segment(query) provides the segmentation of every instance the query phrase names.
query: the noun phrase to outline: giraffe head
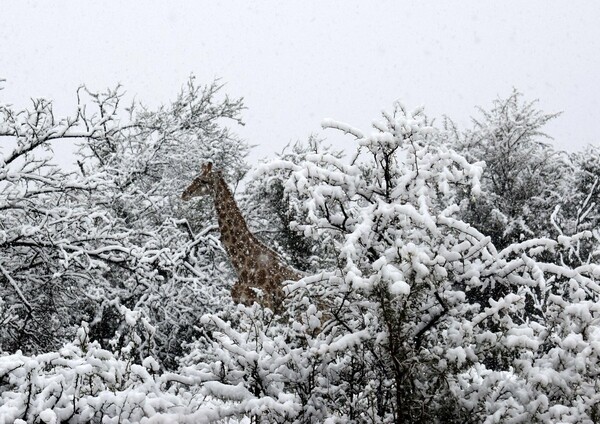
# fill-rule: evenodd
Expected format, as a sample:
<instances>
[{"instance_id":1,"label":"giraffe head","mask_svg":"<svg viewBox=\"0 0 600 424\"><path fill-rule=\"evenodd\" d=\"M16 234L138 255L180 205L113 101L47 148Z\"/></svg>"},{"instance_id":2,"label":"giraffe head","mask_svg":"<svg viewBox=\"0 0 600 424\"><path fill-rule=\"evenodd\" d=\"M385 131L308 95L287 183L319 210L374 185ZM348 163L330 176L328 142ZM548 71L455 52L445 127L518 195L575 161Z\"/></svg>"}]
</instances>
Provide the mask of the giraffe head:
<instances>
[{"instance_id":1,"label":"giraffe head","mask_svg":"<svg viewBox=\"0 0 600 424\"><path fill-rule=\"evenodd\" d=\"M215 180L213 171L212 170L212 164L213 163L209 162L201 166L201 172L184 191L181 196L182 200L187 201L194 197L206 195L211 193L213 189Z\"/></svg>"}]
</instances>

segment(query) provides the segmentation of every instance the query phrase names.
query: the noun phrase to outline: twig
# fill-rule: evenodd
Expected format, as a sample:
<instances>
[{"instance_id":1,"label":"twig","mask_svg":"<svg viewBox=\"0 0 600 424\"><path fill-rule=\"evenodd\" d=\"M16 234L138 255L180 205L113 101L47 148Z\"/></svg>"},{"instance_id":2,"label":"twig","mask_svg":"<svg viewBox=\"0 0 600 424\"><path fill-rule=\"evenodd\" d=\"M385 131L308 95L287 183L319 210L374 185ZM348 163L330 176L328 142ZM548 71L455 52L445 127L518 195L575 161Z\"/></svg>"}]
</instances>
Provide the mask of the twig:
<instances>
[{"instance_id":1,"label":"twig","mask_svg":"<svg viewBox=\"0 0 600 424\"><path fill-rule=\"evenodd\" d=\"M12 286L17 294L21 299L23 303L26 307L29 312L31 313L33 309L31 305L26 299L21 290L16 282L10 275L4 267L0 263L0 272L4 275L7 280Z\"/></svg>"}]
</instances>

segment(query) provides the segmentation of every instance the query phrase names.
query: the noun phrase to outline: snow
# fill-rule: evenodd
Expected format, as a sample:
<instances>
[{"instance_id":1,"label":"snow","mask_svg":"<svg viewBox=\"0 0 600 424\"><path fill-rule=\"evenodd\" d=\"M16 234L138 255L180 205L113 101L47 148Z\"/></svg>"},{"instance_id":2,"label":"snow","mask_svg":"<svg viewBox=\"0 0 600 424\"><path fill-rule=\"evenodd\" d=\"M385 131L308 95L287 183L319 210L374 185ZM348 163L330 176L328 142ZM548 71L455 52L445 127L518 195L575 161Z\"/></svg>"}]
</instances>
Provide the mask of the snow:
<instances>
[{"instance_id":1,"label":"snow","mask_svg":"<svg viewBox=\"0 0 600 424\"><path fill-rule=\"evenodd\" d=\"M50 409L46 409L41 412L40 411L39 417L44 423L53 424L57 424L58 420L58 419L55 413Z\"/></svg>"},{"instance_id":2,"label":"snow","mask_svg":"<svg viewBox=\"0 0 600 424\"><path fill-rule=\"evenodd\" d=\"M0 421L57 423L65 421L150 422L344 422L368 417L385 422L399 419L444 420L436 414L451 411L452 418L484 422L592 422L600 398L596 390L600 360L600 268L593 253L598 250L596 199L597 179L568 180L577 195L556 208L539 195L512 216L492 202L507 200L490 191L490 176L497 164L470 157L482 151L495 152L498 135L536 131L547 116L512 101L488 113L460 140L429 122L422 108L411 110L399 103L381 115L368 132L327 118L322 127L351 135L355 152L349 161L315 141L256 168L250 183L268 189L270 180L283 186L289 210L271 210L261 204L262 221L289 212L292 228L305 236L306 246L288 248L287 256L307 254L307 271L301 280L283 283L287 295L280 315L258 305L236 305L230 297L234 278L206 205L201 202L191 206L178 202L181 185L197 171L199 159L212 159L232 181L244 173L246 145L220 125L223 117L237 119L240 105L217 101L207 91L184 91L172 107L132 114L135 124L123 129L117 121L118 90L92 96L106 115L82 115L73 120L55 120L47 100L37 102L33 111L12 112L1 106L0 129L19 137L15 149L3 152L0 187L3 215L0 302ZM99 152L108 145L115 148L98 156L86 151L81 174L66 174L44 160L33 160L28 152L42 149L55 138L81 136ZM480 203L493 206L490 216L500 228L491 233L470 214ZM550 219L542 231L532 225L531 217L540 211ZM246 211L262 202L244 193ZM457 142L477 141L467 152ZM395 394L405 395L401 407L395 403ZM528 173L514 175L517 183Z\"/></svg>"}]
</instances>

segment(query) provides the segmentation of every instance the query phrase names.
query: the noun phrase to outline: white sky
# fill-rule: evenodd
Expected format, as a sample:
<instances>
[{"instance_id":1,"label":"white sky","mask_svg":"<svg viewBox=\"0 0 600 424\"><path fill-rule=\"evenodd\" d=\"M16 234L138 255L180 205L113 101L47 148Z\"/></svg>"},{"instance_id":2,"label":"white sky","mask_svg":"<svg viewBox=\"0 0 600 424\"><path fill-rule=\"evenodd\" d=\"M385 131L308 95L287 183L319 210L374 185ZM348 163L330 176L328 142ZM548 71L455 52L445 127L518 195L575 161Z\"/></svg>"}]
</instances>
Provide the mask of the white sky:
<instances>
[{"instance_id":1,"label":"white sky","mask_svg":"<svg viewBox=\"0 0 600 424\"><path fill-rule=\"evenodd\" d=\"M465 125L477 104L488 107L497 95L506 96L516 86L530 99L539 98L543 111L565 113L546 128L560 149L575 150L588 143L600 142L594 126L599 122L600 77L600 2L590 1L416 1L198 1L70 1L34 2L4 0L0 6L0 77L7 79L0 94L0 101L24 106L29 98L41 96L55 99L59 113L74 111L76 88L83 83L98 91L121 82L130 94L150 105L169 102L192 72L202 84L218 76L227 83L225 91L233 97L244 97L248 108L243 115L247 125L235 130L252 144L259 144L250 161L277 152L290 141L305 139L311 133L323 133L319 126L323 117L339 119L363 130L398 98L411 108L424 104L431 117L446 114ZM337 143L340 136L329 131L324 134ZM349 136L343 143L353 143Z\"/></svg>"}]
</instances>

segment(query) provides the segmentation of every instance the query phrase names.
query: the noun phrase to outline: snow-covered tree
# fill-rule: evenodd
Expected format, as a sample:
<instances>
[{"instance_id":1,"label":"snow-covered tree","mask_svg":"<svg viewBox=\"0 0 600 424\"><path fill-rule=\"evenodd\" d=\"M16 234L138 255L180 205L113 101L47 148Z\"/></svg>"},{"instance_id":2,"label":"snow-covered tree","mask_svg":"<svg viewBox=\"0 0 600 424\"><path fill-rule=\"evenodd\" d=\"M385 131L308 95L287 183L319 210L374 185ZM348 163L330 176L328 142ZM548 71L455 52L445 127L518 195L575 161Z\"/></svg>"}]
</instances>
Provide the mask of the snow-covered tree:
<instances>
[{"instance_id":1,"label":"snow-covered tree","mask_svg":"<svg viewBox=\"0 0 600 424\"><path fill-rule=\"evenodd\" d=\"M596 263L600 254L600 234L598 230L600 223L600 147L590 145L580 152L571 153L572 172L563 179L562 200L555 208L552 217L552 222L557 233L561 235L573 235L585 231L589 232L589 237L578 239L578 243L571 248L567 255L563 256L561 260L573 264L579 265L587 263Z\"/></svg>"},{"instance_id":2,"label":"snow-covered tree","mask_svg":"<svg viewBox=\"0 0 600 424\"><path fill-rule=\"evenodd\" d=\"M478 229L491 237L497 247L504 247L527 238L558 235L550 222L554 207L562 201L561 180L568 174L570 169L566 154L554 151L551 145L542 140L551 138L543 132L543 126L560 114L547 114L538 109L536 101L524 102L521 93L515 90L506 98L495 100L490 111L478 107L481 117L473 119L473 128L460 133L450 120L446 121L451 141L454 147L470 161L485 161L485 168L482 177L482 189L486 195L472 200L464 218Z\"/></svg>"},{"instance_id":3,"label":"snow-covered tree","mask_svg":"<svg viewBox=\"0 0 600 424\"><path fill-rule=\"evenodd\" d=\"M233 100L226 96L220 97L221 85L215 83L205 86L198 86L192 77L172 103L154 110L135 104L128 108L127 123L121 123L119 130L98 139L88 140L81 145L80 153L85 172L105 173L114 183L113 189L101 193L95 199L98 204L123 220L136 234L131 240L144 249L152 249L157 253L146 283L135 282L140 289L130 293L135 302L127 306L144 309L156 326L157 354L173 368L182 342L190 341L198 334L195 329L203 313L212 312L230 304L227 287L233 275L214 232L214 215L211 203L205 201L186 204L180 201L181 191L197 174L202 163L209 160L226 171L227 179L237 184L247 170L246 158L249 146L228 129L228 122L241 123L240 113L243 108L241 99ZM101 111L116 107L122 95L115 91L111 96L92 94L93 98L99 102ZM115 330L110 318L116 313L112 308L107 310L106 319L91 329L107 326L103 331L109 335Z\"/></svg>"},{"instance_id":4,"label":"snow-covered tree","mask_svg":"<svg viewBox=\"0 0 600 424\"><path fill-rule=\"evenodd\" d=\"M178 201L183 187L197 175L203 162L210 160L227 174L227 179L235 183L239 182L247 170L246 158L249 148L248 144L237 137L229 128L226 121L242 124L240 114L243 107L242 99L220 98L221 85L216 82L206 86L198 86L192 76L176 99L166 106L153 110L135 103L125 109L128 114L127 122L120 125L119 130L85 142L80 150L82 161L94 169L105 172L114 179L117 189L106 196L109 206L125 218L129 225L141 228L162 225L167 217L196 219L189 210L181 209L186 206ZM91 94L100 105L101 111L118 107L122 96L118 89L107 94ZM206 222L199 222L201 228Z\"/></svg>"},{"instance_id":5,"label":"snow-covered tree","mask_svg":"<svg viewBox=\"0 0 600 424\"><path fill-rule=\"evenodd\" d=\"M0 110L0 135L4 141L0 191L2 204L0 278L0 345L3 350L34 352L56 348L73 335L82 320L90 322L90 336L106 346L125 325L119 307L124 306L143 314L155 323L156 332L141 344L139 354L150 346L163 363L173 368L182 343L193 340L194 328L202 314L230 305L226 289L231 277L206 207L183 207L179 199L182 186L190 180L204 159L222 161L232 180L238 180L245 171L248 146L231 133L224 120L239 122L240 100L218 99L219 84L198 88L192 78L171 106L152 111L136 105L121 111L122 94L119 88L95 94L82 87L78 92L77 116L59 119L54 116L51 102L43 99L33 101L33 110L17 110L5 105ZM78 172L65 172L52 162L52 143L75 141L79 142Z\"/></svg>"},{"instance_id":6,"label":"snow-covered tree","mask_svg":"<svg viewBox=\"0 0 600 424\"><path fill-rule=\"evenodd\" d=\"M32 109L16 110L6 105L0 106L0 137L3 142L0 175L0 246L0 345L2 350L38 351L59 346L67 335L72 334L84 317L91 321L94 317L95 309L113 285L107 276L116 269L129 274L137 274L136 261L145 255L132 255L128 230L106 210L91 205L89 200L91 193L108 189L112 183L102 174L80 175L63 171L51 161L52 143L82 138L96 139L112 119L112 114L86 122L80 112L73 118L57 119L54 115L51 102L43 99L33 100Z\"/></svg>"}]
</instances>

